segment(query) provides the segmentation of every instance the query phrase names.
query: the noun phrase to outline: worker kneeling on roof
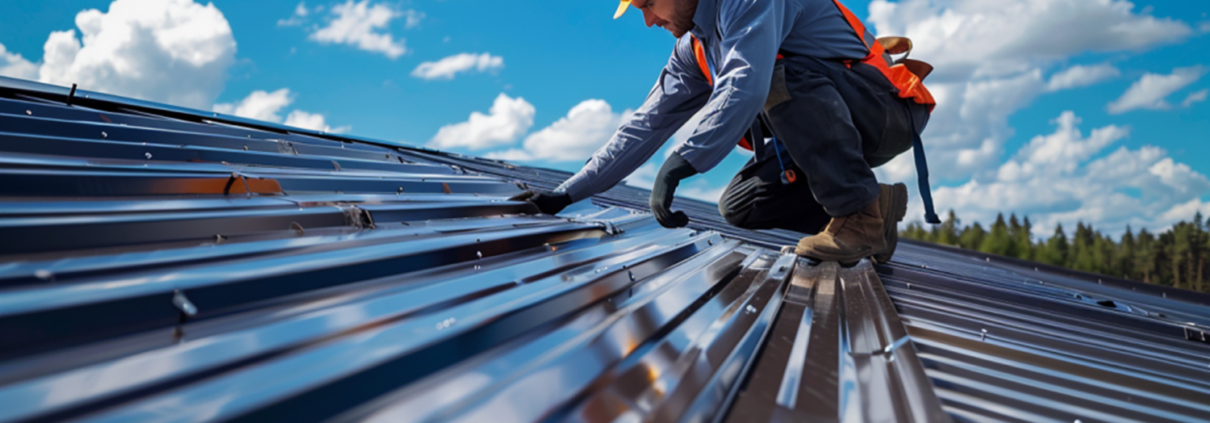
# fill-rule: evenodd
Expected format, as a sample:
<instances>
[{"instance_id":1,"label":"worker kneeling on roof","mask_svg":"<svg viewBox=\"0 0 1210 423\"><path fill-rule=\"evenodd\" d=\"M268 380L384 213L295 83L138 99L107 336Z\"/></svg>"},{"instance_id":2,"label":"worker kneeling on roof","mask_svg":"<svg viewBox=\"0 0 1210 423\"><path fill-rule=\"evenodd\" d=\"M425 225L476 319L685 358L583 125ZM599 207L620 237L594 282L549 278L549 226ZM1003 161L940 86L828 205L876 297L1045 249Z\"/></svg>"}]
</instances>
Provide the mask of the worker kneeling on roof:
<instances>
[{"instance_id":1,"label":"worker kneeling on roof","mask_svg":"<svg viewBox=\"0 0 1210 423\"><path fill-rule=\"evenodd\" d=\"M666 227L686 226L688 217L669 208L680 180L713 169L738 143L756 154L738 173L722 195L718 209L729 223L748 229L786 229L812 234L798 242L796 254L821 260L852 262L871 256L882 262L889 260L897 240L897 225L906 212L907 192L905 185L879 185L872 170L914 146L929 221L936 221L930 202L919 136L935 103L920 81L931 68L922 62L904 59L893 61L890 54L910 53L910 40L897 37L875 40L860 21L837 0L622 0L615 19L632 6L642 11L647 25L665 28L678 38L675 50L643 105L591 159L584 168L551 193L528 192L516 198L530 200L546 213L557 213L568 205L609 189L647 161L679 128L704 106L707 111L693 135L668 157L656 178L649 204L658 222Z\"/></svg>"}]
</instances>

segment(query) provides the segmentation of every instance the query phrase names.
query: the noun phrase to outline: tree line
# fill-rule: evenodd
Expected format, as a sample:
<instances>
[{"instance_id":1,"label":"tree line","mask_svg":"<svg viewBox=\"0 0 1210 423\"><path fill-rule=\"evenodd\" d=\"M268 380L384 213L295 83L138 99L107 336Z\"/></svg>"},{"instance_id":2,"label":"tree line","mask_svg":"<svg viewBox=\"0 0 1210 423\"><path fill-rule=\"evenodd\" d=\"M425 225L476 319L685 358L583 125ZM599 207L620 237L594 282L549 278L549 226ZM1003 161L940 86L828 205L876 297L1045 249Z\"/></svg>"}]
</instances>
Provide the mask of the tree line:
<instances>
[{"instance_id":1,"label":"tree line","mask_svg":"<svg viewBox=\"0 0 1210 423\"><path fill-rule=\"evenodd\" d=\"M1031 235L1032 225L1028 217L1020 220L1014 213L1006 220L1001 213L987 230L978 222L964 227L952 209L942 224L926 229L919 223L911 223L901 233L901 237L1044 263L1071 269L1201 292L1210 292L1210 284L1204 281L1207 259L1210 254L1210 221L1204 219L1199 211L1190 222L1182 221L1163 233L1153 234L1144 228L1136 232L1128 226L1118 242L1083 222L1079 222L1070 238L1061 224L1056 227L1052 236L1047 239L1036 239Z\"/></svg>"}]
</instances>

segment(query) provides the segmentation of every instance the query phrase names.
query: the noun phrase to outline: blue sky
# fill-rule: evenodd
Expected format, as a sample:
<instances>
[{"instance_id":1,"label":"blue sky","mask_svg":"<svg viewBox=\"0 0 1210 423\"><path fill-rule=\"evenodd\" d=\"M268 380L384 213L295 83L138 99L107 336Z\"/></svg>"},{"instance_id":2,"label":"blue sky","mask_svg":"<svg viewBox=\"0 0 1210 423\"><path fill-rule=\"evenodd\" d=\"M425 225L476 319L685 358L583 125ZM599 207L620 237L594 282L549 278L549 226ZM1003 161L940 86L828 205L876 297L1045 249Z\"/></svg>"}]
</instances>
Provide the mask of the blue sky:
<instances>
[{"instance_id":1,"label":"blue sky","mask_svg":"<svg viewBox=\"0 0 1210 423\"><path fill-rule=\"evenodd\" d=\"M665 30L644 27L638 12L612 21L613 1L513 2L459 0L367 1L219 1L79 0L0 3L0 16L10 17L0 29L0 73L62 84L77 80L85 88L402 142L574 171L602 143L627 110L639 107L675 42ZM1210 40L1210 2L1174 0L1130 3L1120 0L902 0L844 1L882 35L909 35L917 41L915 57L937 64L939 74L927 81L942 102L925 136L940 209L954 208L967 220L990 221L998 211L1031 215L1045 233L1057 222L1091 221L1113 233L1128 224L1160 229L1199 210L1210 211L1210 103L1196 100L1210 87L1210 66L1199 46ZM681 193L708 199L716 195L747 158L737 152L717 168L686 183ZM447 79L435 70L428 80L414 75L419 66L464 53L470 68ZM46 53L71 46L64 33L52 44L51 32L73 30L78 38L87 25L97 37L81 39L83 50L62 60ZM1049 90L1055 76L1078 65L1103 77L1073 78L1092 85ZM915 183L909 159L878 171L883 180ZM175 53L143 57L131 37ZM647 184L663 155L659 154L630 183ZM375 11L382 13L380 25L358 33L357 19L371 22ZM97 77L106 66L123 75ZM136 72L160 83L129 77ZM134 27L134 36L113 36ZM350 27L338 26L343 12Z\"/></svg>"}]
</instances>

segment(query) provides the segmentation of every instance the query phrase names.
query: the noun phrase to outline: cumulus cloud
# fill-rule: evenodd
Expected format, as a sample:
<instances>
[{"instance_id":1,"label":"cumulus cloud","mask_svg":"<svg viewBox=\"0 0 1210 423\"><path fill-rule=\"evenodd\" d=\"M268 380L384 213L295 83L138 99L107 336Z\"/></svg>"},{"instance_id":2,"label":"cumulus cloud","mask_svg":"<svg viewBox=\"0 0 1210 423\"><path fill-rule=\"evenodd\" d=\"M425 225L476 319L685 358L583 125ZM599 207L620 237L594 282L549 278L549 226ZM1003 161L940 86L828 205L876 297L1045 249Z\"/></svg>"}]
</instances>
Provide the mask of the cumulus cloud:
<instances>
[{"instance_id":1,"label":"cumulus cloud","mask_svg":"<svg viewBox=\"0 0 1210 423\"><path fill-rule=\"evenodd\" d=\"M110 4L108 12L90 9L77 13L75 21L81 36L73 30L51 32L44 46L44 56L38 71L38 79L43 82L60 85L78 83L80 88L195 108L208 108L222 89L227 68L234 62L236 46L229 24L223 15L213 4L201 5L188 0L117 0Z\"/></svg>"},{"instance_id":2,"label":"cumulus cloud","mask_svg":"<svg viewBox=\"0 0 1210 423\"><path fill-rule=\"evenodd\" d=\"M1057 125L1055 133L1035 137L999 168L994 177L973 180L956 187L935 189L937 204L945 209L953 208L966 221L991 222L999 212L1013 212L1031 217L1037 235L1048 235L1058 223L1071 227L1078 221L1093 222L1100 228L1112 232L1123 231L1128 224L1138 227L1159 228L1190 216L1170 214L1174 207L1194 202L1210 192L1210 180L1185 164L1176 162L1161 148L1149 145L1136 150L1120 147L1108 154L1102 154L1118 141L1130 135L1128 129L1112 125L1096 129L1086 136L1079 130L1080 119L1068 110L1052 122ZM920 215L919 204L912 204L912 215Z\"/></svg>"},{"instance_id":3,"label":"cumulus cloud","mask_svg":"<svg viewBox=\"0 0 1210 423\"><path fill-rule=\"evenodd\" d=\"M216 104L212 108L215 112L270 122L281 122L281 117L277 114L279 110L290 104L293 100L289 89L283 88L271 93L259 90L252 93L244 99L237 103L230 103Z\"/></svg>"},{"instance_id":4,"label":"cumulus cloud","mask_svg":"<svg viewBox=\"0 0 1210 423\"><path fill-rule=\"evenodd\" d=\"M1203 89L1203 90L1192 93L1188 95L1184 101L1182 101L1182 107L1186 108L1190 107L1194 104L1200 102L1205 101L1210 93L1210 89Z\"/></svg>"},{"instance_id":5,"label":"cumulus cloud","mask_svg":"<svg viewBox=\"0 0 1210 423\"><path fill-rule=\"evenodd\" d=\"M1108 105L1108 111L1113 114L1119 114L1138 109L1162 110L1172 108L1166 100L1168 96L1199 80L1207 71L1202 65L1175 69L1172 74L1166 75L1147 73L1137 81L1117 100Z\"/></svg>"},{"instance_id":6,"label":"cumulus cloud","mask_svg":"<svg viewBox=\"0 0 1210 423\"><path fill-rule=\"evenodd\" d=\"M412 29L418 27L423 20L427 15L423 12L412 10L408 10L402 13L405 20L405 29Z\"/></svg>"},{"instance_id":7,"label":"cumulus cloud","mask_svg":"<svg viewBox=\"0 0 1210 423\"><path fill-rule=\"evenodd\" d=\"M427 144L428 147L437 149L460 148L479 150L512 143L527 132L532 125L536 109L522 98L511 98L501 93L494 101L488 113L472 112L467 121L444 126L438 132Z\"/></svg>"},{"instance_id":8,"label":"cumulus cloud","mask_svg":"<svg viewBox=\"0 0 1210 423\"><path fill-rule=\"evenodd\" d=\"M1103 64L1088 66L1076 65L1068 68L1051 76L1046 88L1050 92L1082 87L1093 85L1102 81L1120 76L1121 72L1115 67L1107 62Z\"/></svg>"},{"instance_id":9,"label":"cumulus cloud","mask_svg":"<svg viewBox=\"0 0 1210 423\"><path fill-rule=\"evenodd\" d=\"M38 67L34 64L27 60L19 54L8 52L4 45L0 44L0 76L25 79L37 79Z\"/></svg>"},{"instance_id":10,"label":"cumulus cloud","mask_svg":"<svg viewBox=\"0 0 1210 423\"><path fill-rule=\"evenodd\" d=\"M351 126L344 126L333 128L327 124L324 115L316 113L310 113L300 110L294 110L289 113L283 125L329 133L344 133L351 130Z\"/></svg>"},{"instance_id":11,"label":"cumulus cloud","mask_svg":"<svg viewBox=\"0 0 1210 423\"><path fill-rule=\"evenodd\" d=\"M292 15L288 18L278 20L277 26L281 27L286 26L299 26L303 24L306 18L310 13L304 2L300 2L296 7Z\"/></svg>"},{"instance_id":12,"label":"cumulus cloud","mask_svg":"<svg viewBox=\"0 0 1210 423\"><path fill-rule=\"evenodd\" d=\"M223 103L214 105L212 110L219 113L275 123L282 123L282 119L279 113L294 101L294 96L287 87L271 92L258 90L236 103ZM333 128L328 125L325 118L322 114L306 112L301 110L293 110L287 115L284 125L324 132L339 133L346 132L352 128L348 126Z\"/></svg>"},{"instance_id":13,"label":"cumulus cloud","mask_svg":"<svg viewBox=\"0 0 1210 423\"><path fill-rule=\"evenodd\" d=\"M521 149L513 149L488 156L506 160L529 161L533 160L566 161L584 160L607 142L617 129L622 121L634 111L626 110L620 113L614 113L611 106L603 100L591 99L582 102L572 108L567 115L545 128L526 137Z\"/></svg>"},{"instance_id":14,"label":"cumulus cloud","mask_svg":"<svg viewBox=\"0 0 1210 423\"><path fill-rule=\"evenodd\" d=\"M1154 46L1183 40L1194 33L1187 23L1135 11L1132 3L1122 0L1056 0L1044 2L1033 0L906 0L898 2L875 0L870 5L869 22L879 35L904 35L913 39L915 48L911 56L935 64L936 70L926 82L939 103L924 134L935 180L961 181L997 165L1003 152L1003 145L1014 132L1008 124L1008 116L1025 107L1044 92L1066 86L1064 71L1047 81L1042 77L1044 69L1087 51L1140 51ZM911 160L909 156L892 162L879 172L882 176L898 180L911 176Z\"/></svg>"},{"instance_id":15,"label":"cumulus cloud","mask_svg":"<svg viewBox=\"0 0 1210 423\"><path fill-rule=\"evenodd\" d=\"M435 80L439 79L452 80L456 74L473 71L482 72L496 72L504 67L503 57L494 56L489 53L476 54L470 53L462 53L447 57L435 62L423 62L410 74L415 77L427 80Z\"/></svg>"},{"instance_id":16,"label":"cumulus cloud","mask_svg":"<svg viewBox=\"0 0 1210 423\"><path fill-rule=\"evenodd\" d=\"M312 33L309 38L323 44L343 44L353 46L362 50L383 54L392 59L397 58L408 52L404 39L395 39L393 35L385 31L393 20L408 15L384 3L372 3L368 0L357 2L349 0L344 3L332 7L330 11L330 20L327 25Z\"/></svg>"}]
</instances>

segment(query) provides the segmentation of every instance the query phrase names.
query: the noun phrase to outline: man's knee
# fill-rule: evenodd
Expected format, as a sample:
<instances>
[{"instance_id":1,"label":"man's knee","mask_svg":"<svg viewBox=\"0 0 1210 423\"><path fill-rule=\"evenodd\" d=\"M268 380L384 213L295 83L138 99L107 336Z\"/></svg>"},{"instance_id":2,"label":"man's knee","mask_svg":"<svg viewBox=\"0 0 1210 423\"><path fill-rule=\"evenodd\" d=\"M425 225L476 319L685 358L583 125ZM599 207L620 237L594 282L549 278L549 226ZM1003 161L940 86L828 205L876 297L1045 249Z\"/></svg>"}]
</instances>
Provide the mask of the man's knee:
<instances>
[{"instance_id":1,"label":"man's knee","mask_svg":"<svg viewBox=\"0 0 1210 423\"><path fill-rule=\"evenodd\" d=\"M748 217L751 212L751 204L745 204L735 201L729 201L726 191L718 203L718 208L721 216L730 224L739 228L746 229L752 229L748 223Z\"/></svg>"}]
</instances>

